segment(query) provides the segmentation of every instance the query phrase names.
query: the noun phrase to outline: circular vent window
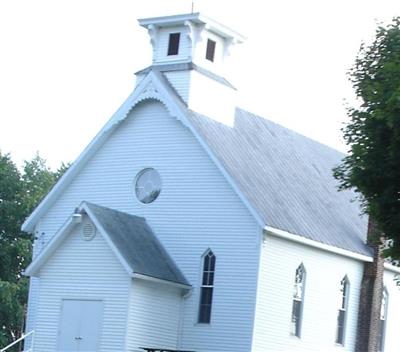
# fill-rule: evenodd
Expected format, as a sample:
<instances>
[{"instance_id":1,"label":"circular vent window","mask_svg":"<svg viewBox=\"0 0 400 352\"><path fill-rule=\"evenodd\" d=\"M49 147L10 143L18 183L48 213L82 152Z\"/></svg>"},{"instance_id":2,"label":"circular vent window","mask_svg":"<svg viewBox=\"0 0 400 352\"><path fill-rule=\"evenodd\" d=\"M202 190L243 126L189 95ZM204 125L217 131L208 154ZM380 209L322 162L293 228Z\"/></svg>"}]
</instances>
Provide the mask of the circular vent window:
<instances>
[{"instance_id":1,"label":"circular vent window","mask_svg":"<svg viewBox=\"0 0 400 352\"><path fill-rule=\"evenodd\" d=\"M95 236L96 232L96 228L95 227L91 222L86 222L83 224L82 231L82 235L84 240L88 241L92 240Z\"/></svg>"},{"instance_id":2,"label":"circular vent window","mask_svg":"<svg viewBox=\"0 0 400 352\"><path fill-rule=\"evenodd\" d=\"M147 204L153 202L158 197L161 192L161 179L159 173L155 170L151 168L147 168L138 173L136 177L135 186L135 190L136 196L140 202Z\"/></svg>"}]
</instances>

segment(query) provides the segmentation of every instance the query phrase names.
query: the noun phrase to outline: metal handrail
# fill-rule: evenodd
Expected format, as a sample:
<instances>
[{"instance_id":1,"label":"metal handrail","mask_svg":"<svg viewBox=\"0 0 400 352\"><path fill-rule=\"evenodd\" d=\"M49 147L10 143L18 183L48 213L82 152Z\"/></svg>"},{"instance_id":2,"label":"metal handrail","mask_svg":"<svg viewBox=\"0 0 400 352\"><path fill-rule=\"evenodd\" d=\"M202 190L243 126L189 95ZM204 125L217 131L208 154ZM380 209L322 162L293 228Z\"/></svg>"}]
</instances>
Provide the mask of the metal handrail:
<instances>
[{"instance_id":1,"label":"metal handrail","mask_svg":"<svg viewBox=\"0 0 400 352\"><path fill-rule=\"evenodd\" d=\"M2 349L0 349L0 352L4 352L19 342L23 340L27 337L34 334L34 330L33 330L29 332L25 334L24 334L19 338L7 346ZM33 335L32 338L31 347L26 351L24 352L28 352L32 351L33 345Z\"/></svg>"}]
</instances>

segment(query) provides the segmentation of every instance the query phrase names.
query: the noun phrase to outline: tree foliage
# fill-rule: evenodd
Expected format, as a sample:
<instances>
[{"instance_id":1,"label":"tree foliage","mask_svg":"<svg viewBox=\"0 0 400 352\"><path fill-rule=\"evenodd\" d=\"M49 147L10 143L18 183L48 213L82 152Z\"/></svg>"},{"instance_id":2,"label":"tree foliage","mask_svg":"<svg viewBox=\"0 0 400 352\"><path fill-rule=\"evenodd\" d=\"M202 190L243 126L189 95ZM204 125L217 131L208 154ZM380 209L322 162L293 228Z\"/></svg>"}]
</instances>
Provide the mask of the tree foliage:
<instances>
[{"instance_id":1,"label":"tree foliage","mask_svg":"<svg viewBox=\"0 0 400 352\"><path fill-rule=\"evenodd\" d=\"M395 259L400 259L400 17L394 19L389 25L378 27L374 41L370 46L362 45L354 66L348 73L360 105L349 109L350 123L343 129L345 141L350 148L350 154L344 158L341 165L334 170L334 176L341 182L341 189L348 189L353 188L360 196L363 209L374 221L378 231L370 240L378 241L379 234L384 234L392 243L392 247L384 253Z\"/></svg>"},{"instance_id":2,"label":"tree foliage","mask_svg":"<svg viewBox=\"0 0 400 352\"><path fill-rule=\"evenodd\" d=\"M22 276L22 271L31 260L31 235L21 232L20 228L24 220L67 168L64 164L55 173L46 166L45 160L37 155L30 161L26 162L21 173L8 154L2 154L0 150L0 347L3 347L21 335L25 313L28 290L28 279Z\"/></svg>"}]
</instances>

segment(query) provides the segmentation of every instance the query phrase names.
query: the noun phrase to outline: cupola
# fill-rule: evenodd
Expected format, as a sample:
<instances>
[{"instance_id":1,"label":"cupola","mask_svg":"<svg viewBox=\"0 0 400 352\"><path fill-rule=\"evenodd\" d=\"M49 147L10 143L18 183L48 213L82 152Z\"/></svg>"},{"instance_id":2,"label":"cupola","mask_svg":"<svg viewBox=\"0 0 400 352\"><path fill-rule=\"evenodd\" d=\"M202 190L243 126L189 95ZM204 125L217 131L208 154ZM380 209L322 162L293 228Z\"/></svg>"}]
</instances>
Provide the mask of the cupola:
<instances>
[{"instance_id":1,"label":"cupola","mask_svg":"<svg viewBox=\"0 0 400 352\"><path fill-rule=\"evenodd\" d=\"M139 81L151 69L162 72L190 109L228 124L233 122L235 106L234 98L236 90L225 77L227 73L224 69L229 58L232 46L243 42L244 37L238 33L219 23L199 13L140 19L138 23L148 31L153 51L152 63L150 67L137 73Z\"/></svg>"},{"instance_id":2,"label":"cupola","mask_svg":"<svg viewBox=\"0 0 400 352\"><path fill-rule=\"evenodd\" d=\"M223 69L223 64L229 56L230 50L233 45L243 42L244 37L236 32L217 22L198 13L142 19L139 20L139 24L147 29L151 38L151 42L153 49L153 65L160 65L176 63L193 63L217 73Z\"/></svg>"}]
</instances>

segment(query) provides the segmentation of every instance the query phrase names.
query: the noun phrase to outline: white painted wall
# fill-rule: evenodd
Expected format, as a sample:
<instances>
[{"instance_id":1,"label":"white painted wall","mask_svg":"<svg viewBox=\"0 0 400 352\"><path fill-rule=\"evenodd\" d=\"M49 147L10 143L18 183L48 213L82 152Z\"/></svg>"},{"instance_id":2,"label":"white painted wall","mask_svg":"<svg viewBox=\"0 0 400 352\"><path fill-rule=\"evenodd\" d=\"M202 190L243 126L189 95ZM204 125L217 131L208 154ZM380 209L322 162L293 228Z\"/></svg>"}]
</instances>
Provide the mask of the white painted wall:
<instances>
[{"instance_id":1,"label":"white painted wall","mask_svg":"<svg viewBox=\"0 0 400 352\"><path fill-rule=\"evenodd\" d=\"M232 127L234 123L236 104L236 91L230 87L224 85L201 74L196 71L192 71L189 94L188 107L192 110Z\"/></svg>"},{"instance_id":2,"label":"white painted wall","mask_svg":"<svg viewBox=\"0 0 400 352\"><path fill-rule=\"evenodd\" d=\"M100 351L123 351L124 347L127 318L127 309L131 279L99 233L90 241L83 241L79 225L74 229L40 271L40 290L35 328L35 338L34 349L38 352L53 352L57 350L57 339L61 308L63 299L92 300L102 300L104 304L103 320L100 347Z\"/></svg>"},{"instance_id":3,"label":"white painted wall","mask_svg":"<svg viewBox=\"0 0 400 352\"><path fill-rule=\"evenodd\" d=\"M41 251L45 247L46 241L45 234L41 230L40 226L41 222L39 222L36 226L34 233L35 238L33 243L32 252L32 258L34 259ZM40 279L36 277L31 277L30 280L29 287L28 302L37 302L39 298L40 288ZM27 310L27 314L25 330L26 333L30 332L35 329L35 321L37 306L36 304L28 304ZM31 345L32 335L24 339L24 348L29 349Z\"/></svg>"},{"instance_id":4,"label":"white painted wall","mask_svg":"<svg viewBox=\"0 0 400 352\"><path fill-rule=\"evenodd\" d=\"M388 292L388 312L386 326L386 330L384 346L384 352L396 352L400 351L400 286L397 286L395 279L396 274L386 269L384 276L384 284Z\"/></svg>"},{"instance_id":5,"label":"white painted wall","mask_svg":"<svg viewBox=\"0 0 400 352\"><path fill-rule=\"evenodd\" d=\"M236 99L237 92L233 89L194 70L189 71L176 71L164 73L168 80L183 100L187 104L189 109L232 127L234 123L236 104Z\"/></svg>"},{"instance_id":6,"label":"white painted wall","mask_svg":"<svg viewBox=\"0 0 400 352\"><path fill-rule=\"evenodd\" d=\"M162 64L182 62L193 62L217 74L221 75L225 74L224 63L228 56L227 48L229 45L224 38L206 29L202 26L192 23L193 33L188 26L184 25L171 27L163 27L158 29L153 37L153 64L157 65ZM180 33L180 37L179 50L177 55L168 55L169 35L172 33ZM208 38L216 43L215 49L214 60L212 61L206 59L206 53Z\"/></svg>"},{"instance_id":7,"label":"white painted wall","mask_svg":"<svg viewBox=\"0 0 400 352\"><path fill-rule=\"evenodd\" d=\"M347 258L268 235L262 249L262 256L261 260L253 346L252 352L279 351L285 352L294 351L319 351L354 351L356 335L359 292L363 271L363 263L353 259ZM290 325L292 309L292 295L296 269L302 262L305 266L306 272L306 281L301 339L290 335ZM335 345L338 299L340 295L339 288L340 282L346 274L350 282L350 291L344 347Z\"/></svg>"},{"instance_id":8,"label":"white painted wall","mask_svg":"<svg viewBox=\"0 0 400 352\"><path fill-rule=\"evenodd\" d=\"M191 79L191 71L189 70L181 70L183 71L179 71L165 72L164 74L172 86L185 103L187 104L189 99L190 83Z\"/></svg>"},{"instance_id":9,"label":"white painted wall","mask_svg":"<svg viewBox=\"0 0 400 352\"><path fill-rule=\"evenodd\" d=\"M201 33L201 39L196 44L195 52L192 61L200 66L205 68L222 76L225 72L224 68L225 54L225 47L226 45L224 39L220 36L213 33L205 29ZM214 61L207 60L206 57L207 43L208 39L212 40L216 43L215 50Z\"/></svg>"},{"instance_id":10,"label":"white painted wall","mask_svg":"<svg viewBox=\"0 0 400 352\"><path fill-rule=\"evenodd\" d=\"M168 27L159 29L157 34L157 38L155 42L153 62L155 64L160 64L191 61L192 45L187 34L189 30L184 26L179 26L175 27ZM179 50L177 55L167 55L168 51L169 37L170 33L180 33L180 37Z\"/></svg>"},{"instance_id":11,"label":"white painted wall","mask_svg":"<svg viewBox=\"0 0 400 352\"><path fill-rule=\"evenodd\" d=\"M176 349L178 344L178 338L181 308L182 304L181 290L168 285L148 282L138 279L132 280L132 286L130 299L127 335L127 351L138 352L144 352L138 347L161 347L171 349Z\"/></svg>"},{"instance_id":12,"label":"white painted wall","mask_svg":"<svg viewBox=\"0 0 400 352\"><path fill-rule=\"evenodd\" d=\"M194 288L193 293L184 303L182 347L200 352L235 351L250 351L257 276L260 229L252 216L201 146L196 141L190 131L168 113L162 104L157 102L144 102L137 106L75 179L70 186L42 219L42 229L48 240L83 199L88 201L144 217ZM202 255L209 246L217 256L213 312L211 325L196 324L197 318ZM154 167L161 175L163 189L158 199L153 203L145 205L138 202L134 194L134 180L137 173L145 167ZM54 282L62 290L58 283Z\"/></svg>"},{"instance_id":13,"label":"white painted wall","mask_svg":"<svg viewBox=\"0 0 400 352\"><path fill-rule=\"evenodd\" d=\"M41 220L40 228L48 241L81 201L85 200L145 217L156 234L194 287L192 294L184 299L181 325L182 337L177 347L203 352L250 351L325 351L350 350L354 348L358 295L363 266L361 262L331 254L280 239L269 237L263 247L253 344L252 334L259 254L260 229L253 218L204 151L185 127L169 115L160 102L145 102L134 108L129 117L98 152L49 211ZM74 284L93 291L94 299L101 292L113 292L114 299L126 302L124 311L116 311L114 324L122 324L125 318L127 293L131 285L122 280L126 275L121 268L121 281L113 275L110 281L110 263L104 268L104 276L92 275L96 268L103 268L106 262L90 259L91 252L81 246L74 251L73 235L43 270L42 274L52 279L41 281L40 295L30 296L30 312L34 312L38 303L40 309L36 326L39 342L38 351L54 351L55 334L50 329L56 325L60 299L65 292L77 293L70 286L71 280L78 280ZM210 247L217 257L213 310L211 325L197 324L202 253ZM303 329L301 340L289 335L294 272L302 261L307 271ZM160 173L164 185L161 194L155 203L144 205L135 200L133 186L135 177L144 167L155 167ZM337 311L336 306L339 284L345 274L350 278L351 291L345 348L334 345ZM154 324L154 317L146 315L146 308L136 305L140 301L131 301L136 295L148 298L157 293L145 284L132 291L129 315L141 314ZM391 313L388 318L388 337L386 351L397 351L397 320L392 321ZM177 318L175 314L169 315L161 310L164 321L172 319L171 329L166 332L168 347L173 345ZM109 335L105 347L125 339L117 334L126 333L125 326L117 325ZM168 292L162 301L176 308L179 301L176 293ZM390 290L390 306L399 301L393 286ZM138 341L130 332L127 340L132 348ZM76 262L72 262L71 253L83 256ZM149 329L148 342L155 338ZM103 253L100 244L95 253ZM72 266L64 265L68 259Z\"/></svg>"}]
</instances>

